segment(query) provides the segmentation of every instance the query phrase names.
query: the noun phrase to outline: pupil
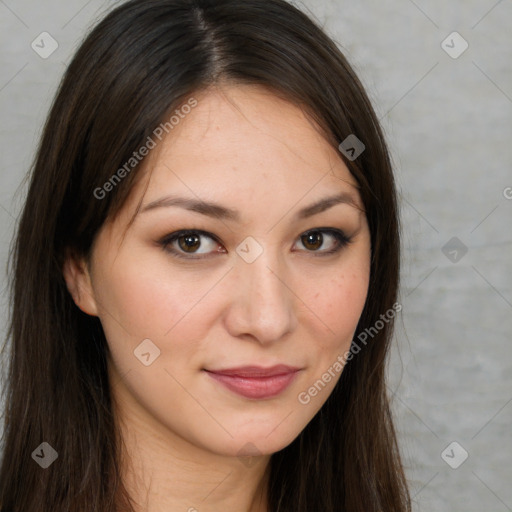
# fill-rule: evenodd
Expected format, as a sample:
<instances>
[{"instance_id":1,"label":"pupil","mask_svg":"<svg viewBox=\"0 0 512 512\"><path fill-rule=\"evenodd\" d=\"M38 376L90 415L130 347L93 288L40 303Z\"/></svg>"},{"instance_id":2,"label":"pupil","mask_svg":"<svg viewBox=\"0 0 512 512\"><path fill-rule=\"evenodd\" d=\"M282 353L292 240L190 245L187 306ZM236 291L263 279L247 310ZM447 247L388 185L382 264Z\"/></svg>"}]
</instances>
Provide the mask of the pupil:
<instances>
[{"instance_id":1,"label":"pupil","mask_svg":"<svg viewBox=\"0 0 512 512\"><path fill-rule=\"evenodd\" d=\"M180 245L183 250L187 252L192 252L200 246L199 237L196 235L182 235L184 236L180 237L180 242L183 240L184 244L180 243Z\"/></svg>"},{"instance_id":2,"label":"pupil","mask_svg":"<svg viewBox=\"0 0 512 512\"><path fill-rule=\"evenodd\" d=\"M318 249L322 244L323 238L321 233L317 232L313 233L310 233L306 235L303 236L303 242L306 247L312 249Z\"/></svg>"}]
</instances>

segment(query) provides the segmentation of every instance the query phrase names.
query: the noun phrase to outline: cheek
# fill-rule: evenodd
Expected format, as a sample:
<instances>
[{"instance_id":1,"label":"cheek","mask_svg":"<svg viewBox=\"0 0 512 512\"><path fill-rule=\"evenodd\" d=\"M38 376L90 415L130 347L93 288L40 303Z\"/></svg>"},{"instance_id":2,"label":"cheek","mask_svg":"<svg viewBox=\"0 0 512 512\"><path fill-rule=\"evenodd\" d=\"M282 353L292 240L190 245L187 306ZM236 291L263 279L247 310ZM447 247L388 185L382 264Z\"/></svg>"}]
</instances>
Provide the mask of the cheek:
<instances>
[{"instance_id":1,"label":"cheek","mask_svg":"<svg viewBox=\"0 0 512 512\"><path fill-rule=\"evenodd\" d=\"M198 303L207 290L207 283L192 279L180 279L180 274L171 272L169 268L151 264L139 265L134 262L119 258L115 268L107 274L98 277L98 281L102 283L98 290L102 305L108 316L113 316L123 328L131 334L146 336L151 335L161 337L185 321L190 313Z\"/></svg>"},{"instance_id":2,"label":"cheek","mask_svg":"<svg viewBox=\"0 0 512 512\"><path fill-rule=\"evenodd\" d=\"M321 332L327 334L321 338L315 337L324 349L331 349L336 350L348 348L352 339L366 300L369 281L369 268L362 266L355 269L341 272L338 277L327 280L323 286L321 291L317 291L311 299L311 309L324 328L318 324L316 333Z\"/></svg>"},{"instance_id":3,"label":"cheek","mask_svg":"<svg viewBox=\"0 0 512 512\"><path fill-rule=\"evenodd\" d=\"M150 339L160 351L154 367L164 366L174 368L182 366L185 359L193 366L201 353L199 348L218 313L218 301L213 290L222 275L214 271L207 277L195 278L188 273L173 271L164 263L154 261L144 265L137 264L137 259L124 258L120 256L116 261L116 266L96 277L100 285L96 290L103 313L100 315L104 331L113 357L124 370L139 367L139 363L134 357L134 352L143 340Z\"/></svg>"},{"instance_id":4,"label":"cheek","mask_svg":"<svg viewBox=\"0 0 512 512\"><path fill-rule=\"evenodd\" d=\"M371 251L370 234L366 223L353 242L342 255L338 265L333 266L331 270L318 276L322 283L321 290L317 285L313 303L319 315L329 327L329 331L340 346L340 342L349 345L361 316L367 297L370 277L371 263Z\"/></svg>"}]
</instances>

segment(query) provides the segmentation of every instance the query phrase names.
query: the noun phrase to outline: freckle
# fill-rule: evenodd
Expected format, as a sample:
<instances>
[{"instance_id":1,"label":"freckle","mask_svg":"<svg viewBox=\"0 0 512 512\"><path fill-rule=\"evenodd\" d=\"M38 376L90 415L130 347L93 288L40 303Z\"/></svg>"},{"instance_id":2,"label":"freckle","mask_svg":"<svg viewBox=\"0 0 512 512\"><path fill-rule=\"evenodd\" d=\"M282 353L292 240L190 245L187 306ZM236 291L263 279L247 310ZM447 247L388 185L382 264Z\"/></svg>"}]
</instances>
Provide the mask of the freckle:
<instances>
[{"instance_id":1,"label":"freckle","mask_svg":"<svg viewBox=\"0 0 512 512\"><path fill-rule=\"evenodd\" d=\"M314 298L316 299L319 295L319 291L315 296Z\"/></svg>"}]
</instances>

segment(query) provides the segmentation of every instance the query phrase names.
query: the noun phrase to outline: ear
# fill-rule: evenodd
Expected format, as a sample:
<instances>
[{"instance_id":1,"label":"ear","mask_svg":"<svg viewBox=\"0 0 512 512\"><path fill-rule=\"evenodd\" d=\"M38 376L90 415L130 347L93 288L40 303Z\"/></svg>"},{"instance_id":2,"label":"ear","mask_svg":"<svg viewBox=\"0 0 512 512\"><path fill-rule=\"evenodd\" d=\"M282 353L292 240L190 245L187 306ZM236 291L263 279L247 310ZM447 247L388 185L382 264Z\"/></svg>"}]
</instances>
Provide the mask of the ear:
<instances>
[{"instance_id":1,"label":"ear","mask_svg":"<svg viewBox=\"0 0 512 512\"><path fill-rule=\"evenodd\" d=\"M87 263L83 257L77 257L71 250L67 251L62 270L67 287L77 307L86 314L93 316L98 316L98 310L94 295L90 273Z\"/></svg>"}]
</instances>

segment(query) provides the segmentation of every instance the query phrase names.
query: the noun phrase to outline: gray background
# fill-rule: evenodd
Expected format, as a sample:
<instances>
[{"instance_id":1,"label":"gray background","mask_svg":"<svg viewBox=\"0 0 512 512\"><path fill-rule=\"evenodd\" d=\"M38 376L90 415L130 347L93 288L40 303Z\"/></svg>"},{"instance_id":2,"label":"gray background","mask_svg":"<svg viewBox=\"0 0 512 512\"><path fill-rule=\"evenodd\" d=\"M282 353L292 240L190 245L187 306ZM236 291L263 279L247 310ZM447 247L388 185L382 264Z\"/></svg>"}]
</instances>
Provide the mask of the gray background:
<instances>
[{"instance_id":1,"label":"gray background","mask_svg":"<svg viewBox=\"0 0 512 512\"><path fill-rule=\"evenodd\" d=\"M401 300L403 306L390 365L390 386L403 455L416 511L476 512L512 510L512 344L512 198L512 189L512 102L512 1L487 0L428 1L397 0L387 1L306 0L294 3L314 16L337 41L365 84L383 125L393 156L399 188L404 231ZM48 108L66 65L86 31L115 3L80 0L59 1L0 0L1 79L0 196L1 333L4 340L7 305L5 266L11 239L24 194L23 178L30 165ZM49 58L43 60L30 46L43 30L50 33L60 46ZM457 469L452 469L440 455L453 440L460 444L444 458L456 466L463 449L470 455ZM455 59L442 48L455 52L463 48L456 39L446 37L456 30L470 47ZM442 248L455 236L460 247Z\"/></svg>"}]
</instances>

